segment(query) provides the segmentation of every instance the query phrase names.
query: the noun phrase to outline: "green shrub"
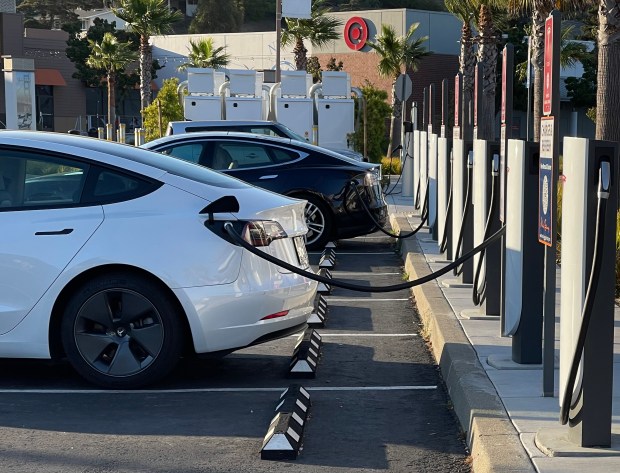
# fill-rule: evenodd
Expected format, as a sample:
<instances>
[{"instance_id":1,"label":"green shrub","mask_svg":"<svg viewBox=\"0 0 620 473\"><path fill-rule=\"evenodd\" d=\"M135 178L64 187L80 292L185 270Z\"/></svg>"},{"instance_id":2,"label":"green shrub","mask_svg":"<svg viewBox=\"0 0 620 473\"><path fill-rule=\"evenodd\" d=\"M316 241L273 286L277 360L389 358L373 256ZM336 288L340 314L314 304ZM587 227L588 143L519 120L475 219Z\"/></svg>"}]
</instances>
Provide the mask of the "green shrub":
<instances>
[{"instance_id":1,"label":"green shrub","mask_svg":"<svg viewBox=\"0 0 620 473\"><path fill-rule=\"evenodd\" d=\"M361 89L366 102L367 132L367 150L369 161L379 163L388 146L388 137L386 133L386 120L390 115L391 109L386 101L388 97L387 92L377 88L367 81ZM363 153L364 147L363 117L358 128L352 137L354 149Z\"/></svg>"},{"instance_id":2,"label":"green shrub","mask_svg":"<svg viewBox=\"0 0 620 473\"><path fill-rule=\"evenodd\" d=\"M143 110L143 126L145 129L145 141L149 141L159 138L164 134L169 121L184 120L183 108L179 101L177 93L177 89L179 82L177 78L172 78L165 80L155 100ZM159 111L161 107L161 131L160 126Z\"/></svg>"},{"instance_id":3,"label":"green shrub","mask_svg":"<svg viewBox=\"0 0 620 473\"><path fill-rule=\"evenodd\" d=\"M399 157L393 157L390 159L389 157L383 156L381 159L382 175L399 175L401 172L401 163Z\"/></svg>"}]
</instances>

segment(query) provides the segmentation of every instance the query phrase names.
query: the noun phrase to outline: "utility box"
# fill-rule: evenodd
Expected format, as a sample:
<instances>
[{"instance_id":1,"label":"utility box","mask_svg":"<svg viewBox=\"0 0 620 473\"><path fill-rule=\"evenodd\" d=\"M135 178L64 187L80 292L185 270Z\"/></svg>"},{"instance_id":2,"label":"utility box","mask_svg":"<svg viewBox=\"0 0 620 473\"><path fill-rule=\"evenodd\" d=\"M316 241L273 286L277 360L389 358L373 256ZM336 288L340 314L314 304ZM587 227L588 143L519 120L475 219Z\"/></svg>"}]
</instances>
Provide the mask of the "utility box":
<instances>
[{"instance_id":1,"label":"utility box","mask_svg":"<svg viewBox=\"0 0 620 473\"><path fill-rule=\"evenodd\" d=\"M188 94L199 94L218 95L220 86L225 82L225 72L217 71L211 68L187 68L188 78Z\"/></svg>"},{"instance_id":2,"label":"utility box","mask_svg":"<svg viewBox=\"0 0 620 473\"><path fill-rule=\"evenodd\" d=\"M318 114L318 145L330 148L348 148L347 135L354 132L354 101L351 99L341 99L337 100L324 98L325 99L316 99Z\"/></svg>"},{"instance_id":3,"label":"utility box","mask_svg":"<svg viewBox=\"0 0 620 473\"><path fill-rule=\"evenodd\" d=\"M277 98L276 120L285 125L296 133L310 142L312 141L313 123L313 101L309 98Z\"/></svg>"},{"instance_id":4,"label":"utility box","mask_svg":"<svg viewBox=\"0 0 620 473\"><path fill-rule=\"evenodd\" d=\"M324 71L322 74L322 95L325 97L335 97L350 98L351 92L351 81L350 76L348 73L341 71Z\"/></svg>"},{"instance_id":5,"label":"utility box","mask_svg":"<svg viewBox=\"0 0 620 473\"><path fill-rule=\"evenodd\" d=\"M304 98L308 96L308 93L313 84L312 81L312 76L304 71L281 71L281 82L280 89L282 97L299 97Z\"/></svg>"},{"instance_id":6,"label":"utility box","mask_svg":"<svg viewBox=\"0 0 620 473\"><path fill-rule=\"evenodd\" d=\"M228 74L230 83L230 96L245 96L262 97L262 92L263 74L253 70L229 70Z\"/></svg>"},{"instance_id":7,"label":"utility box","mask_svg":"<svg viewBox=\"0 0 620 473\"><path fill-rule=\"evenodd\" d=\"M184 97L184 116L186 120L222 120L222 100L220 96L193 96L189 95Z\"/></svg>"},{"instance_id":8,"label":"utility box","mask_svg":"<svg viewBox=\"0 0 620 473\"><path fill-rule=\"evenodd\" d=\"M264 105L262 97L226 97L225 104L225 120L265 120L264 111Z\"/></svg>"}]
</instances>

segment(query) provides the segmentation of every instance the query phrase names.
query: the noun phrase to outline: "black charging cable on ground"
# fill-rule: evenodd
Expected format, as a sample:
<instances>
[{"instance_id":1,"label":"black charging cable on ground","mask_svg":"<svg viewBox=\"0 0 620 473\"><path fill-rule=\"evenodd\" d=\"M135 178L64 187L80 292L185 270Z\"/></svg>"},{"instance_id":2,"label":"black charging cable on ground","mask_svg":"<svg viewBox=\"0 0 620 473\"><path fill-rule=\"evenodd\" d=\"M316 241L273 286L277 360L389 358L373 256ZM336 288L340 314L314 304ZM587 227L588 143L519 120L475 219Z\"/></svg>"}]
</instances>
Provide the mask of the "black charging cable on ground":
<instances>
[{"instance_id":1,"label":"black charging cable on ground","mask_svg":"<svg viewBox=\"0 0 620 473\"><path fill-rule=\"evenodd\" d=\"M471 186L470 179L471 170L473 167L473 162L468 155L467 170L467 180L465 197L464 202L464 210L462 219L457 240L457 244L454 257L458 259L462 251L463 240L464 240L465 223L468 217L470 205L468 205L470 197ZM457 276L461 275L464 269L456 267L453 273L456 277Z\"/></svg>"},{"instance_id":2,"label":"black charging cable on ground","mask_svg":"<svg viewBox=\"0 0 620 473\"><path fill-rule=\"evenodd\" d=\"M489 239L448 265L439 270L412 281L388 286L372 287L353 284L342 281L321 276L309 271L304 270L296 266L281 260L253 246L249 243L236 231L232 222L229 221L224 223L224 229L237 244L247 250L251 253L263 259L287 270L312 280L333 286L359 292L378 293L393 292L414 287L433 280L446 273L484 249L500 238L505 234L505 226L503 226L494 234Z\"/></svg>"},{"instance_id":3,"label":"black charging cable on ground","mask_svg":"<svg viewBox=\"0 0 620 473\"><path fill-rule=\"evenodd\" d=\"M492 170L491 191L490 199L491 204L485 225L484 232L483 241L488 238L491 224L496 213L495 197L496 185L496 181L499 175L499 159L494 157L491 165L493 166ZM479 288L479 282L486 253L486 250L482 250L480 254L474 275L472 293L472 300L474 305L478 306L483 302L486 295L486 278L481 288Z\"/></svg>"},{"instance_id":4,"label":"black charging cable on ground","mask_svg":"<svg viewBox=\"0 0 620 473\"><path fill-rule=\"evenodd\" d=\"M419 225L409 233L396 235L391 233L387 230L383 229L379 222L375 219L370 210L364 201L357 187L358 183L354 181L350 181L358 198L362 206L369 216L373 222L381 232L387 235L396 239L403 239L408 238L416 234L424 225L428 219L428 206L429 186L427 180L427 189L426 193L425 204L421 216L421 221Z\"/></svg>"},{"instance_id":5,"label":"black charging cable on ground","mask_svg":"<svg viewBox=\"0 0 620 473\"><path fill-rule=\"evenodd\" d=\"M602 253L601 249L604 243L606 221L605 216L610 187L610 162L602 162L599 175L598 200L595 233L595 242L593 252L593 261L590 273L588 285L582 311L582 316L576 345L572 355L568 378L562 398L560 413L560 422L563 426L568 422L570 410L573 406L572 399L577 375L593 310L593 306L599 279L602 260Z\"/></svg>"}]
</instances>

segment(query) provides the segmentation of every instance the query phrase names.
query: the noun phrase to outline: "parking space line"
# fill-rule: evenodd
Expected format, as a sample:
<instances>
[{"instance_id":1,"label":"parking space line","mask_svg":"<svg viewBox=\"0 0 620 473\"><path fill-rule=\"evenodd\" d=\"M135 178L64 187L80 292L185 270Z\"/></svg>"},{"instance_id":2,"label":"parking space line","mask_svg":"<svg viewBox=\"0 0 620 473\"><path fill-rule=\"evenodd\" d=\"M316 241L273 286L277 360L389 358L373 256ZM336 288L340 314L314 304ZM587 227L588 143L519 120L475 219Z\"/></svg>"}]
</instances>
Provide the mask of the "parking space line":
<instances>
[{"instance_id":1,"label":"parking space line","mask_svg":"<svg viewBox=\"0 0 620 473\"><path fill-rule=\"evenodd\" d=\"M338 251L336 255L337 259L341 256L358 255L395 255L396 257L397 253L395 252L356 252ZM321 252L308 252L309 255L320 255L323 253Z\"/></svg>"},{"instance_id":2,"label":"parking space line","mask_svg":"<svg viewBox=\"0 0 620 473\"><path fill-rule=\"evenodd\" d=\"M142 390L89 390L55 389L0 389L0 394L171 394L204 393L241 393L264 392L281 392L289 386L281 386L283 387L259 388L204 388L182 389ZM432 390L437 389L437 385L416 386L406 385L404 386L347 386L303 387L309 391L402 391Z\"/></svg>"},{"instance_id":3,"label":"parking space line","mask_svg":"<svg viewBox=\"0 0 620 473\"><path fill-rule=\"evenodd\" d=\"M323 338L329 337L333 338L338 337L416 337L420 334L412 333L388 334L362 333L326 333L318 332L322 339Z\"/></svg>"},{"instance_id":4,"label":"parking space line","mask_svg":"<svg viewBox=\"0 0 620 473\"><path fill-rule=\"evenodd\" d=\"M409 298L338 298L326 297L326 302L381 302L402 301L409 301Z\"/></svg>"}]
</instances>

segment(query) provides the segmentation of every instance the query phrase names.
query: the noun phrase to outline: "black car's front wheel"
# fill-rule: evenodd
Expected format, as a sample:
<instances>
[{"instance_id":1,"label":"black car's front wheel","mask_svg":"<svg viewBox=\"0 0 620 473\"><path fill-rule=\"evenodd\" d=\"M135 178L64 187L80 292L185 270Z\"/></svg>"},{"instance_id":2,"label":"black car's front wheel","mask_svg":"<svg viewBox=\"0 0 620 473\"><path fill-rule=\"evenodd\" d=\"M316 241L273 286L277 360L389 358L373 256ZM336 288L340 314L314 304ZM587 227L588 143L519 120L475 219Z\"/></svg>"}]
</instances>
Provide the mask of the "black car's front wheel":
<instances>
[{"instance_id":1,"label":"black car's front wheel","mask_svg":"<svg viewBox=\"0 0 620 473\"><path fill-rule=\"evenodd\" d=\"M92 279L79 288L68 303L62 323L61 332L63 347L70 362L79 374L86 379L105 388L134 388L159 380L173 369L181 355L183 345L182 326L177 309L166 295L145 278L120 273L100 276Z\"/></svg>"},{"instance_id":2,"label":"black car's front wheel","mask_svg":"<svg viewBox=\"0 0 620 473\"><path fill-rule=\"evenodd\" d=\"M333 229L333 220L330 212L325 203L319 198L312 196L303 196L307 201L305 209L305 218L308 229L306 236L306 245L309 250L321 249L325 247L332 235Z\"/></svg>"}]
</instances>

